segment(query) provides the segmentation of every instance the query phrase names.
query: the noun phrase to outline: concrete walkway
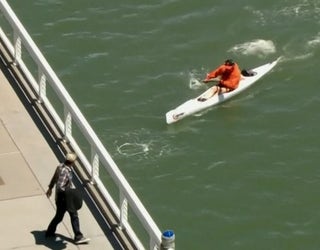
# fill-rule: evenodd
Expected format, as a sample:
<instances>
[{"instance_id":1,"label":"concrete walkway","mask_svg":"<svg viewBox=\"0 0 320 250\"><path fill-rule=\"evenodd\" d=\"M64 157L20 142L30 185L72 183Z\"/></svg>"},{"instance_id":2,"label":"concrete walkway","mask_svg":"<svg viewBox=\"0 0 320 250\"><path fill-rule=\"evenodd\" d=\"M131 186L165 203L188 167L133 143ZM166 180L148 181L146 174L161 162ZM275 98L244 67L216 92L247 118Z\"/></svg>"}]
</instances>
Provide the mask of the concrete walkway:
<instances>
[{"instance_id":1,"label":"concrete walkway","mask_svg":"<svg viewBox=\"0 0 320 250\"><path fill-rule=\"evenodd\" d=\"M59 162L41 131L30 114L32 107L25 107L16 92L7 79L4 73L9 74L4 70L5 66L0 62L2 67L0 73L0 233L0 249L94 249L122 249L108 226L102 222L97 220L97 215L94 215L94 209L90 208L90 204L86 203L79 212L81 230L85 236L91 239L90 244L78 245L73 244L73 235L69 216L67 213L63 222L58 226L57 233L61 239L55 240L49 240L44 237L45 230L55 213L54 195L49 199L45 196L45 192L55 169Z\"/></svg>"}]
</instances>

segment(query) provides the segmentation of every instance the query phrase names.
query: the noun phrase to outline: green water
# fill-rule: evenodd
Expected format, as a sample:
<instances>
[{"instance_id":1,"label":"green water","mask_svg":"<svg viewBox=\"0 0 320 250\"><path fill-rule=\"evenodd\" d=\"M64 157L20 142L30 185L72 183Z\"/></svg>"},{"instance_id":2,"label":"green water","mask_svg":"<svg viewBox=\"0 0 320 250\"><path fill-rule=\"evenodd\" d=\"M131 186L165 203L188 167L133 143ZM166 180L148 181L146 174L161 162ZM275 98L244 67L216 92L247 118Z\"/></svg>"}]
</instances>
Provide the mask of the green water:
<instances>
[{"instance_id":1,"label":"green water","mask_svg":"<svg viewBox=\"0 0 320 250\"><path fill-rule=\"evenodd\" d=\"M178 0L150 1L145 0L135 1L51 1L45 0L26 1L10 0L10 4L116 162L161 230L174 229L176 236L176 249L261 250L315 250L320 248L319 153L319 86L318 57L320 53L320 2L315 0L278 0L262 1L246 0L204 1ZM274 60L281 55L282 59L276 68L254 86L235 98L200 115L187 118L176 124L166 126L164 113L204 91L205 86L195 87L190 85L190 78L202 79L208 71L216 67L227 58L234 58L242 68L254 67Z\"/></svg>"}]
</instances>

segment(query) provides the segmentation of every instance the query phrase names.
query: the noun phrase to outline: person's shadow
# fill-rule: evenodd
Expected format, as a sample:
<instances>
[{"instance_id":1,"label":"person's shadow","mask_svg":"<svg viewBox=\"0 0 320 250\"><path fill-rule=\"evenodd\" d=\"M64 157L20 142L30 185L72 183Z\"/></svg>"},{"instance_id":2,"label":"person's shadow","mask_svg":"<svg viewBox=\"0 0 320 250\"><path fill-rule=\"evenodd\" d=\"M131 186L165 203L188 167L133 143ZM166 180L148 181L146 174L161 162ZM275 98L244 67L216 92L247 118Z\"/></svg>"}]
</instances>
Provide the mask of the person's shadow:
<instances>
[{"instance_id":1,"label":"person's shadow","mask_svg":"<svg viewBox=\"0 0 320 250\"><path fill-rule=\"evenodd\" d=\"M48 238L45 237L46 230L43 231L33 231L31 232L33 235L35 239L35 244L37 245L41 245L53 250L59 250L66 249L67 247L67 243L73 243L73 240L69 238L59 234L56 234L56 237Z\"/></svg>"}]
</instances>

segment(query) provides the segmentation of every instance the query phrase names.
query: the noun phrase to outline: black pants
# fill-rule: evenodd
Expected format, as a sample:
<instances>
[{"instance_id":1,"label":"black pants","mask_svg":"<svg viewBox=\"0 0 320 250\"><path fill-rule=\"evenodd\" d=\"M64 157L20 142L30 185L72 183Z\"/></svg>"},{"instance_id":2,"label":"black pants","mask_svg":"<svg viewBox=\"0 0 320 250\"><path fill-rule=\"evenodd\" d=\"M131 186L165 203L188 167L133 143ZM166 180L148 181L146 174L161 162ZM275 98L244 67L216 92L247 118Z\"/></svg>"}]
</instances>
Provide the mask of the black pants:
<instances>
[{"instance_id":1,"label":"black pants","mask_svg":"<svg viewBox=\"0 0 320 250\"><path fill-rule=\"evenodd\" d=\"M55 233L57 226L63 219L64 215L67 211L66 201L64 192L59 192L57 195L56 204L57 210L56 208L56 213L54 217L50 223L47 229L46 235L49 236L53 236ZM75 235L75 240L80 238L83 236L80 230L79 218L78 215L77 211L73 212L68 212L70 216L72 228Z\"/></svg>"}]
</instances>

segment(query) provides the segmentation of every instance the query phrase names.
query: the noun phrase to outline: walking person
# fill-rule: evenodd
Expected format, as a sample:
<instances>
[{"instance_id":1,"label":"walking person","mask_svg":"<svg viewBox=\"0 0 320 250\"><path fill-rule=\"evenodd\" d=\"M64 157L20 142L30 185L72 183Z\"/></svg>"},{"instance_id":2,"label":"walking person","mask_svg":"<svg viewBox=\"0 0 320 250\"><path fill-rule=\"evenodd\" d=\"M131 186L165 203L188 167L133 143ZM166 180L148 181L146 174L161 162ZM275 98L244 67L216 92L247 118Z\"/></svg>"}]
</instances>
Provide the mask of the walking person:
<instances>
[{"instance_id":1,"label":"walking person","mask_svg":"<svg viewBox=\"0 0 320 250\"><path fill-rule=\"evenodd\" d=\"M55 234L57 226L63 219L65 213L68 211L71 221L72 228L75 236L74 239L75 244L80 244L89 242L89 239L84 237L80 230L80 226L79 219L77 211L82 206L82 200L74 202L74 197L69 198L69 194L75 193L70 191L74 191L75 187L72 181L73 175L72 171L73 171L72 167L77 157L74 153L67 153L64 163L62 163L57 167L51 180L46 194L48 198L51 196L53 187L55 186L55 195L56 209L56 213L49 225L46 232L46 237L55 237ZM71 201L71 205L70 206L69 201Z\"/></svg>"}]
</instances>

